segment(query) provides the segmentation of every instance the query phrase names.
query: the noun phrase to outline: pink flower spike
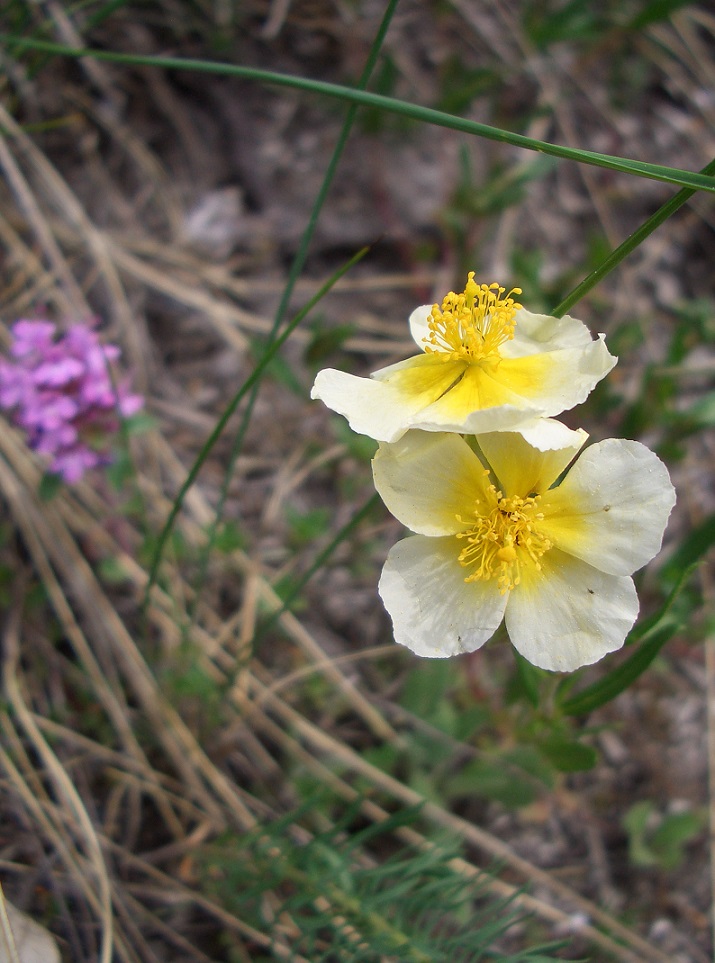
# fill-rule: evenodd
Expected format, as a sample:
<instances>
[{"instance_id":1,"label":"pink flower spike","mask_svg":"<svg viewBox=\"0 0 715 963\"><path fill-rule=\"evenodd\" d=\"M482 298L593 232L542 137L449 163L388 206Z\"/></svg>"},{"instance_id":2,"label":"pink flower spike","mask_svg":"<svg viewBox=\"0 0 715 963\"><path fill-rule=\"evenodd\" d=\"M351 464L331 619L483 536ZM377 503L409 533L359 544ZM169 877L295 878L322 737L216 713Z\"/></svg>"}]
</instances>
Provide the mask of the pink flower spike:
<instances>
[{"instance_id":1,"label":"pink flower spike","mask_svg":"<svg viewBox=\"0 0 715 963\"><path fill-rule=\"evenodd\" d=\"M22 319L12 326L13 341L10 350L13 360L0 360L0 407L11 413L13 422L25 431L30 448L50 458L50 470L69 483L79 481L87 471L111 461L109 449L111 438L118 430L121 418L134 414L143 407L143 397L131 393L129 379L120 377L115 367L121 355L118 346L101 344L98 333L87 325L75 324L62 335L51 322Z\"/></svg>"},{"instance_id":2,"label":"pink flower spike","mask_svg":"<svg viewBox=\"0 0 715 963\"><path fill-rule=\"evenodd\" d=\"M16 356L23 356L33 351L46 351L52 345L56 327L53 323L40 321L20 320L13 325L12 332L15 340L11 349L12 354Z\"/></svg>"},{"instance_id":3,"label":"pink flower spike","mask_svg":"<svg viewBox=\"0 0 715 963\"><path fill-rule=\"evenodd\" d=\"M83 375L84 367L80 361L74 358L61 358L40 364L33 373L33 380L38 386L59 387L65 385Z\"/></svg>"}]
</instances>

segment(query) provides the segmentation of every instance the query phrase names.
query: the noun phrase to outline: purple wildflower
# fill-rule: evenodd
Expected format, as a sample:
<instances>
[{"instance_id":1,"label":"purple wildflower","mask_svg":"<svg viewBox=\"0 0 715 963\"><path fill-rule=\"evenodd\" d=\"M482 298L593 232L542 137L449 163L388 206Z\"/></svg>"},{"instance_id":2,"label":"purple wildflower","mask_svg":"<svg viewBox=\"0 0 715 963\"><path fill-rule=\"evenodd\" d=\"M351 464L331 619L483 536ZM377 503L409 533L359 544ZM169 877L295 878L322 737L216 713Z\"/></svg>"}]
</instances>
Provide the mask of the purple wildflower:
<instances>
[{"instance_id":1,"label":"purple wildflower","mask_svg":"<svg viewBox=\"0 0 715 963\"><path fill-rule=\"evenodd\" d=\"M0 359L0 407L13 412L13 421L25 431L31 448L51 458L50 470L70 484L77 481L90 469L110 462L109 441L118 429L120 417L129 417L143 407L143 397L130 392L128 380L113 379L114 365L121 353L115 345L101 345L97 333L85 325L74 325L63 334L58 334L54 323L36 320L19 320L12 328L13 341L10 351L13 360Z\"/></svg>"}]
</instances>

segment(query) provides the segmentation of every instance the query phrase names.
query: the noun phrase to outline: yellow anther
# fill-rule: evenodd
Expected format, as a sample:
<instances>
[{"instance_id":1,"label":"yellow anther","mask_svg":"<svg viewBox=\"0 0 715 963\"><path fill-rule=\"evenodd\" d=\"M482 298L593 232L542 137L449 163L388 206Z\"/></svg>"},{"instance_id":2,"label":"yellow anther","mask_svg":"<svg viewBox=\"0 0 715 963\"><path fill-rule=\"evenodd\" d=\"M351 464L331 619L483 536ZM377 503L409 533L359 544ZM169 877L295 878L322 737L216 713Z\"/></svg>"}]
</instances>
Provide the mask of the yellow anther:
<instances>
[{"instance_id":1,"label":"yellow anther","mask_svg":"<svg viewBox=\"0 0 715 963\"><path fill-rule=\"evenodd\" d=\"M515 561L517 557L516 549L511 545L505 545L504 547L498 550L496 554L498 559L503 562L510 563Z\"/></svg>"},{"instance_id":2,"label":"yellow anther","mask_svg":"<svg viewBox=\"0 0 715 963\"><path fill-rule=\"evenodd\" d=\"M429 335L424 339L426 353L438 355L445 361L463 360L472 363L488 361L498 363L500 346L514 336L516 313L522 306L511 297L522 293L520 288L514 288L507 295L505 289L497 284L477 284L474 279L474 272L469 272L464 292L460 294L451 292L444 298L441 308L435 304L428 318Z\"/></svg>"},{"instance_id":3,"label":"yellow anther","mask_svg":"<svg viewBox=\"0 0 715 963\"><path fill-rule=\"evenodd\" d=\"M492 484L487 491L486 506L483 499L479 500L469 521L459 517L459 521L470 526L467 530L458 534L457 538L467 540L457 559L463 567L470 569L466 582L496 578L502 595L520 583L522 566L531 564L540 569L540 558L552 547L550 540L538 531L539 522L543 520L543 514L537 511L538 494L523 498L516 496L506 497Z\"/></svg>"}]
</instances>

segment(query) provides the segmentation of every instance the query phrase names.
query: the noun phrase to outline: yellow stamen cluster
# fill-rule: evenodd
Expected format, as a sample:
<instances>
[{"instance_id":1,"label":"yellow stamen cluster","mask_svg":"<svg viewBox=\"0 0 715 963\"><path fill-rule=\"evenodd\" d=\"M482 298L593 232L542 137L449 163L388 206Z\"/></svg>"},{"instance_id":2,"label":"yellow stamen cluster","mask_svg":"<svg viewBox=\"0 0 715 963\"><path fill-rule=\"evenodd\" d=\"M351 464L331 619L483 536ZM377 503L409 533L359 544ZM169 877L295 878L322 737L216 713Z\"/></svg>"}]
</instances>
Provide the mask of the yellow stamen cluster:
<instances>
[{"instance_id":1,"label":"yellow stamen cluster","mask_svg":"<svg viewBox=\"0 0 715 963\"><path fill-rule=\"evenodd\" d=\"M516 323L515 314L522 306L511 297L521 294L521 289L515 288L505 295L505 289L496 283L479 285L474 280L474 272L469 272L468 279L464 292L460 294L450 293L444 298L441 309L435 304L428 318L429 335L424 339L427 353L441 355L444 361L462 360L471 363L489 360L498 362L500 357L499 348L503 343L513 338Z\"/></svg>"},{"instance_id":2,"label":"yellow stamen cluster","mask_svg":"<svg viewBox=\"0 0 715 963\"><path fill-rule=\"evenodd\" d=\"M458 534L457 538L466 539L467 544L462 550L458 558L461 565L474 570L465 578L465 582L496 578L501 594L513 589L521 581L521 569L524 564L532 564L539 570L541 566L539 560L552 546L550 540L538 532L538 523L545 517L536 508L541 495L534 495L523 498L516 496L506 497L492 484L487 491L486 504L483 499L479 499L473 513L476 521L469 530ZM458 516L459 521L471 523L471 518L466 520Z\"/></svg>"}]
</instances>

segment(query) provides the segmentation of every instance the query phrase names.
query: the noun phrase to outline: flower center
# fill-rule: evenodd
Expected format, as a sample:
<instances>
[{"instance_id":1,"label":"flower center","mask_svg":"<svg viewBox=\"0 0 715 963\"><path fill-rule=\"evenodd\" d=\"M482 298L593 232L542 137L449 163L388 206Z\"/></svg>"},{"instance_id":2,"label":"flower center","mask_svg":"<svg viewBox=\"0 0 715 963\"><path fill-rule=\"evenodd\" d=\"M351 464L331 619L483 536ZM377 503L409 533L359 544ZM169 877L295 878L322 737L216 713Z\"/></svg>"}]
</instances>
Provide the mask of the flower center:
<instances>
[{"instance_id":1,"label":"flower center","mask_svg":"<svg viewBox=\"0 0 715 963\"><path fill-rule=\"evenodd\" d=\"M521 581L521 570L524 565L532 564L540 571L541 565L539 560L552 546L551 541L538 531L539 523L545 516L536 509L541 495L533 495L523 498L516 496L506 497L492 484L487 491L486 499L479 499L473 513L476 522L457 516L459 521L472 525L469 529L457 534L457 538L466 539L466 544L457 558L461 565L471 570L464 582L496 578L502 595L513 588Z\"/></svg>"},{"instance_id":2,"label":"flower center","mask_svg":"<svg viewBox=\"0 0 715 963\"><path fill-rule=\"evenodd\" d=\"M514 338L515 314L522 306L510 296L522 293L520 288L513 288L505 297L505 289L496 283L478 285L474 280L474 272L469 272L465 290L462 294L449 293L443 300L441 309L435 303L428 318L429 335L424 339L426 353L440 355L444 361L462 360L472 363L489 360L498 362L500 357L499 348L503 343Z\"/></svg>"}]
</instances>

